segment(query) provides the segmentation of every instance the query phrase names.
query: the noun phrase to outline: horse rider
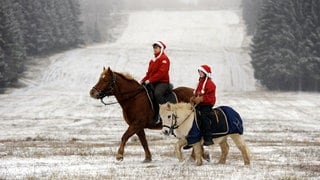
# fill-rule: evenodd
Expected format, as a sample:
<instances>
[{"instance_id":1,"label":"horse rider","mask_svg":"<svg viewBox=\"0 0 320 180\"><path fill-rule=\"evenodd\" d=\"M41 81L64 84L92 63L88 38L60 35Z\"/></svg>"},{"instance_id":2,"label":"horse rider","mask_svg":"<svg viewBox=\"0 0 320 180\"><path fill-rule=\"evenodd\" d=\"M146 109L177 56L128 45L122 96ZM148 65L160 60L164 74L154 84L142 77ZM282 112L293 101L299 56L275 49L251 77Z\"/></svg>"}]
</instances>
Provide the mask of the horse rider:
<instances>
[{"instance_id":1,"label":"horse rider","mask_svg":"<svg viewBox=\"0 0 320 180\"><path fill-rule=\"evenodd\" d=\"M140 82L141 84L150 85L154 88L154 93L157 105L154 105L154 116L153 121L156 123L160 123L159 108L158 104L163 104L167 102L165 95L171 87L170 83L169 74L170 65L170 61L165 52L166 46L162 41L157 41L153 43L154 58L150 60L148 69L145 76L144 76Z\"/></svg>"},{"instance_id":2,"label":"horse rider","mask_svg":"<svg viewBox=\"0 0 320 180\"><path fill-rule=\"evenodd\" d=\"M200 121L200 130L203 137L204 142L203 145L208 146L214 144L212 140L211 125L211 119L213 119L212 109L215 104L216 100L216 86L212 79L211 72L212 74L211 67L207 65L201 65L198 69L199 76L199 81L197 87L194 92L194 96L190 98L190 102L195 104L196 106L195 108L197 113L197 117ZM189 145L188 145L184 147L184 149L188 149Z\"/></svg>"}]
</instances>

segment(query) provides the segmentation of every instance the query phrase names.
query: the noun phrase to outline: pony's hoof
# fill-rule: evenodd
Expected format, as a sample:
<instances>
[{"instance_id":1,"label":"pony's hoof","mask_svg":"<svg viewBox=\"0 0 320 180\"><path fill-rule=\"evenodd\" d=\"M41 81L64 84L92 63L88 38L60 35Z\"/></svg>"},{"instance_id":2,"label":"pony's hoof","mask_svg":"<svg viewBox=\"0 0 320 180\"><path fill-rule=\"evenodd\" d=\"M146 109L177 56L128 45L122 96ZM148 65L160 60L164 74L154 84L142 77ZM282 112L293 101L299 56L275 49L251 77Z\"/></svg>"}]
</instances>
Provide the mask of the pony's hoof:
<instances>
[{"instance_id":1,"label":"pony's hoof","mask_svg":"<svg viewBox=\"0 0 320 180\"><path fill-rule=\"evenodd\" d=\"M218 164L226 164L226 161L219 161Z\"/></svg>"},{"instance_id":2,"label":"pony's hoof","mask_svg":"<svg viewBox=\"0 0 320 180\"><path fill-rule=\"evenodd\" d=\"M143 160L143 163L148 163L152 161L152 159L151 158L147 158Z\"/></svg>"},{"instance_id":3,"label":"pony's hoof","mask_svg":"<svg viewBox=\"0 0 320 180\"><path fill-rule=\"evenodd\" d=\"M203 159L207 161L208 162L210 162L210 155L208 154L203 154Z\"/></svg>"}]
</instances>

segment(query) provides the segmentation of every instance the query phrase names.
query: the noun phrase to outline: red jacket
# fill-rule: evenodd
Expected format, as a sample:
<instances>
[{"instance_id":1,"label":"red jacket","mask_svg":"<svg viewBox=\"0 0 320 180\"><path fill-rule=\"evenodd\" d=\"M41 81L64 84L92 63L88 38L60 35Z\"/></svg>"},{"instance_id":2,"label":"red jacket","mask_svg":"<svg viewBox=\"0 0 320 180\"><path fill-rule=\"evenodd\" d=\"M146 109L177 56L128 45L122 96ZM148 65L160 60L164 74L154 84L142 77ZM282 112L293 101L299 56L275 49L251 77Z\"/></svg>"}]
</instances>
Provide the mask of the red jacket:
<instances>
[{"instance_id":1,"label":"red jacket","mask_svg":"<svg viewBox=\"0 0 320 180\"><path fill-rule=\"evenodd\" d=\"M169 75L170 62L168 57L167 57L165 53L162 53L159 57L154 60L150 60L148 70L145 76L141 81L144 82L148 79L150 83L156 83L160 82L164 83L168 83L170 82ZM156 57L158 56L156 55L155 55Z\"/></svg>"},{"instance_id":2,"label":"red jacket","mask_svg":"<svg viewBox=\"0 0 320 180\"><path fill-rule=\"evenodd\" d=\"M198 105L210 105L214 106L216 101L216 86L212 80L210 79L212 78L208 78L205 86L202 92L203 85L205 81L205 78L200 78L199 81L198 85L195 91L194 90L194 95L197 96L202 96L203 98L203 102L202 102Z\"/></svg>"}]
</instances>

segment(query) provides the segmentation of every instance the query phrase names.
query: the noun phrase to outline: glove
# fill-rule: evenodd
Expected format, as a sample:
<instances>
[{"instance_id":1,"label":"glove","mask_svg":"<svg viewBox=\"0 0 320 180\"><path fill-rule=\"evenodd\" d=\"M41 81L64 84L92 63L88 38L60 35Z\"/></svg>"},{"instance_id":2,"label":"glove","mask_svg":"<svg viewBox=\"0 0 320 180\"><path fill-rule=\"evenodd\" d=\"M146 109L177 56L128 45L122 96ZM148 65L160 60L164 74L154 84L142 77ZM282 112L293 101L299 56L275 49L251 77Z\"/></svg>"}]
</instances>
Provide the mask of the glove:
<instances>
[{"instance_id":1,"label":"glove","mask_svg":"<svg viewBox=\"0 0 320 180\"><path fill-rule=\"evenodd\" d=\"M147 80L146 79L145 84L149 84L150 82L151 81Z\"/></svg>"},{"instance_id":2,"label":"glove","mask_svg":"<svg viewBox=\"0 0 320 180\"><path fill-rule=\"evenodd\" d=\"M201 96L199 97L195 97L193 101L197 106L199 103L203 102L203 97Z\"/></svg>"},{"instance_id":3,"label":"glove","mask_svg":"<svg viewBox=\"0 0 320 180\"><path fill-rule=\"evenodd\" d=\"M192 96L189 101L191 104L194 103L194 99L197 97L193 96Z\"/></svg>"}]
</instances>

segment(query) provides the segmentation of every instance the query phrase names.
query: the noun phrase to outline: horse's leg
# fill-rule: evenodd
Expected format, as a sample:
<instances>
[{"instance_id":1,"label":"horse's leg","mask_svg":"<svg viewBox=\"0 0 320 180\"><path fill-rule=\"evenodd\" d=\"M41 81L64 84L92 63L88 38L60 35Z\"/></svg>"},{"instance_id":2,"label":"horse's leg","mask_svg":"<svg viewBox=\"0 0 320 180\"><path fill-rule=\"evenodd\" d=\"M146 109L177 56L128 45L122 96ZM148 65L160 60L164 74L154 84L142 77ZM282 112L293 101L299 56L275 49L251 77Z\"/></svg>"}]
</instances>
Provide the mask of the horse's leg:
<instances>
[{"instance_id":1,"label":"horse's leg","mask_svg":"<svg viewBox=\"0 0 320 180\"><path fill-rule=\"evenodd\" d=\"M124 148L126 143L131 136L136 133L136 131L134 127L133 126L129 126L125 133L123 135L121 139L120 148L119 146L118 152L116 156L116 159L120 161L123 160Z\"/></svg>"},{"instance_id":2,"label":"horse's leg","mask_svg":"<svg viewBox=\"0 0 320 180\"><path fill-rule=\"evenodd\" d=\"M201 144L202 154L202 158L208 162L210 162L210 154L204 150L204 148ZM192 152L190 156L190 159L195 160L196 158L195 157L195 153L193 149Z\"/></svg>"},{"instance_id":3,"label":"horse's leg","mask_svg":"<svg viewBox=\"0 0 320 180\"><path fill-rule=\"evenodd\" d=\"M182 146L186 145L187 144L187 140L185 139L179 139L175 145L175 152L177 157L180 162L184 161L183 160L183 156L181 150Z\"/></svg>"},{"instance_id":4,"label":"horse's leg","mask_svg":"<svg viewBox=\"0 0 320 180\"><path fill-rule=\"evenodd\" d=\"M220 164L224 164L226 163L226 159L229 151L229 146L227 142L227 135L220 143L221 155L218 163Z\"/></svg>"},{"instance_id":5,"label":"horse's leg","mask_svg":"<svg viewBox=\"0 0 320 180\"><path fill-rule=\"evenodd\" d=\"M244 164L247 165L251 164L250 163L250 158L248 149L241 135L239 134L231 134L230 136L235 143L238 148L241 152L244 160Z\"/></svg>"},{"instance_id":6,"label":"horse's leg","mask_svg":"<svg viewBox=\"0 0 320 180\"><path fill-rule=\"evenodd\" d=\"M201 150L203 150L202 146L200 142L195 142L197 143L192 144L195 156L196 162L198 166L202 165L202 157L203 151Z\"/></svg>"},{"instance_id":7,"label":"horse's leg","mask_svg":"<svg viewBox=\"0 0 320 180\"><path fill-rule=\"evenodd\" d=\"M136 133L137 134L142 145L145 152L145 160L142 162L151 162L152 160L151 154L149 149L148 146L148 141L147 143L145 132L143 128L142 130Z\"/></svg>"},{"instance_id":8,"label":"horse's leg","mask_svg":"<svg viewBox=\"0 0 320 180\"><path fill-rule=\"evenodd\" d=\"M210 162L210 154L208 152L204 151L204 148L201 144L202 154L203 159L207 161L208 162Z\"/></svg>"}]
</instances>

